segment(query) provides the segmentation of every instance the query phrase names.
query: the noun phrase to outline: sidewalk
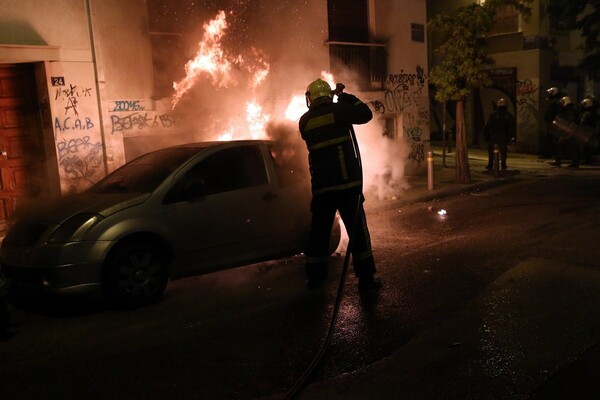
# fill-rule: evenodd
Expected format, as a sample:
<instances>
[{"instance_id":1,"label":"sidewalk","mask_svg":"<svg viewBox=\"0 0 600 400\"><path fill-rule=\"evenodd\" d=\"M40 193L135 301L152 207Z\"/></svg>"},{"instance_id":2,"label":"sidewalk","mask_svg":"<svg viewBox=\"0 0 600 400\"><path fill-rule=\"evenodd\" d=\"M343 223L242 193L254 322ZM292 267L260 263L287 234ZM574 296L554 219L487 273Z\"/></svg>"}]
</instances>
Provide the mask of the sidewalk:
<instances>
[{"instance_id":1,"label":"sidewalk","mask_svg":"<svg viewBox=\"0 0 600 400\"><path fill-rule=\"evenodd\" d=\"M434 143L430 147L434 157L433 190L429 190L427 173L419 176L405 177L409 188L399 194L393 199L379 199L369 195L364 207L368 210L375 211L397 208L410 204L425 202L466 193L475 192L499 186L522 179L555 175L569 175L574 174L581 175L591 173L596 174L600 173L600 165L584 166L577 170L568 169L564 167L555 167L548 164L554 159L541 159L538 155L515 153L509 151L507 163L509 168L504 172L500 171L499 176L495 177L493 173L484 169L488 161L487 150L476 148L468 148L468 158L471 176L471 184L460 184L456 182L455 159L455 151L447 152L445 156L445 168L443 162L444 157L441 146Z\"/></svg>"}]
</instances>

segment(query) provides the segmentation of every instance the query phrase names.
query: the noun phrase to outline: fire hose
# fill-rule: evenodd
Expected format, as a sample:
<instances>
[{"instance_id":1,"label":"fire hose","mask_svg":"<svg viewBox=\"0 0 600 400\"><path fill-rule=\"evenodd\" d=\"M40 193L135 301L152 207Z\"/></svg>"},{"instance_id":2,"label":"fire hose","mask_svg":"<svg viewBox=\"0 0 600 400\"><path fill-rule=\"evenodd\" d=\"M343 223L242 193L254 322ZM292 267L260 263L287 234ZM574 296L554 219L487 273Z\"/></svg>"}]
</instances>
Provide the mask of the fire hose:
<instances>
[{"instance_id":1,"label":"fire hose","mask_svg":"<svg viewBox=\"0 0 600 400\"><path fill-rule=\"evenodd\" d=\"M348 232L348 244L346 250L336 297L328 330L318 352L296 383L287 393L284 398L287 399L292 399L300 392L318 365L319 365L332 338L343 297L343 292L349 264L350 256L355 234L355 228L359 218L359 213L362 197L362 187L357 199L356 208L352 225ZM350 124L350 132L352 141L360 168L362 171L362 162L354 128ZM337 83L333 94L338 95L343 92L345 87L342 83Z\"/></svg>"}]
</instances>

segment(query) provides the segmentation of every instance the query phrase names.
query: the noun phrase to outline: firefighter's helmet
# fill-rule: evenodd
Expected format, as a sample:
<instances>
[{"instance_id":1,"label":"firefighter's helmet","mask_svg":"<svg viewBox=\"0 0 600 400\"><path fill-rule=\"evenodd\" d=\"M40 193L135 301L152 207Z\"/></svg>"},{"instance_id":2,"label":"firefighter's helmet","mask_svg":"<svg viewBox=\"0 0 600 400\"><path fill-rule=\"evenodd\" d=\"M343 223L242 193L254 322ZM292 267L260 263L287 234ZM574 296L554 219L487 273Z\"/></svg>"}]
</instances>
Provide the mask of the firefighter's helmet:
<instances>
[{"instance_id":1,"label":"firefighter's helmet","mask_svg":"<svg viewBox=\"0 0 600 400\"><path fill-rule=\"evenodd\" d=\"M593 103L594 103L592 98L586 97L588 98L584 98L580 103L582 108L584 109L593 107Z\"/></svg>"},{"instance_id":2,"label":"firefighter's helmet","mask_svg":"<svg viewBox=\"0 0 600 400\"><path fill-rule=\"evenodd\" d=\"M309 105L315 102L315 100L326 97L333 100L333 94L330 85L325 81L321 79L317 79L308 85L306 93L307 105Z\"/></svg>"},{"instance_id":3,"label":"firefighter's helmet","mask_svg":"<svg viewBox=\"0 0 600 400\"><path fill-rule=\"evenodd\" d=\"M564 107L568 105L572 104L572 100L570 96L565 96L560 99L561 106L563 106Z\"/></svg>"},{"instance_id":4,"label":"firefighter's helmet","mask_svg":"<svg viewBox=\"0 0 600 400\"><path fill-rule=\"evenodd\" d=\"M497 107L507 107L507 100L505 98L501 98L496 102Z\"/></svg>"},{"instance_id":5,"label":"firefighter's helmet","mask_svg":"<svg viewBox=\"0 0 600 400\"><path fill-rule=\"evenodd\" d=\"M555 96L559 93L559 89L556 87L552 87L546 90L547 94L551 96Z\"/></svg>"}]
</instances>

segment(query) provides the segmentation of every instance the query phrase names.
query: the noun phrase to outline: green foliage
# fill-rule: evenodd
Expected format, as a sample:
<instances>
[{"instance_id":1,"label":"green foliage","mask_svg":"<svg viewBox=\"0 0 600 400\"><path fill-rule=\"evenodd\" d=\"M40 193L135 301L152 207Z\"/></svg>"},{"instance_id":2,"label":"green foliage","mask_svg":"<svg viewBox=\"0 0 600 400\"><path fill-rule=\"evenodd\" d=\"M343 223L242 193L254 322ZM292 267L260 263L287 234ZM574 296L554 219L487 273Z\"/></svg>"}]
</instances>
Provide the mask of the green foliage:
<instances>
[{"instance_id":1,"label":"green foliage","mask_svg":"<svg viewBox=\"0 0 600 400\"><path fill-rule=\"evenodd\" d=\"M435 97L437 101L444 102L451 100L461 100L466 98L473 88L488 86L491 82L486 70L494 61L485 52L486 35L493 26L494 17L499 7L508 6L514 6L525 16L529 16L531 11L528 6L532 0L487 0L484 5L472 4L459 8L451 14L438 14L428 23L431 31L438 32L442 40L435 52L441 55L442 59L440 64L431 69L429 79L436 89Z\"/></svg>"},{"instance_id":2,"label":"green foliage","mask_svg":"<svg viewBox=\"0 0 600 400\"><path fill-rule=\"evenodd\" d=\"M600 68L600 0L549 0L547 10L553 16L558 19L560 25L566 29L579 29L584 40L583 48L584 56L580 64L583 68L591 72L595 76Z\"/></svg>"}]
</instances>

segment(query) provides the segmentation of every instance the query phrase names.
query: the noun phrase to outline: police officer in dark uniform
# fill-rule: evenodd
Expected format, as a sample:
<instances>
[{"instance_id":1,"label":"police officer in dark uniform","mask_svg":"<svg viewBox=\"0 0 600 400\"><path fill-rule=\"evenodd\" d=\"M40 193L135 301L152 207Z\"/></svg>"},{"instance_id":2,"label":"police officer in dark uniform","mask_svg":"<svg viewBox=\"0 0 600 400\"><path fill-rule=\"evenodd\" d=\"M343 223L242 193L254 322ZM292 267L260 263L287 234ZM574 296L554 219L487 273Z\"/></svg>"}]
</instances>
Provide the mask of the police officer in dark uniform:
<instances>
[{"instance_id":1,"label":"police officer in dark uniform","mask_svg":"<svg viewBox=\"0 0 600 400\"><path fill-rule=\"evenodd\" d=\"M507 109L508 104L506 99L502 98L496 102L497 108L490 116L484 128L484 136L488 144L488 163L485 169L491 170L493 166L494 154L494 150L495 144L499 146L501 166L502 170L507 170L507 147L509 142L515 139L515 120L512 114Z\"/></svg>"},{"instance_id":2,"label":"police officer in dark uniform","mask_svg":"<svg viewBox=\"0 0 600 400\"><path fill-rule=\"evenodd\" d=\"M561 107L553 123L555 131L560 132L561 136L558 140L555 161L549 164L560 167L564 158L571 158L571 162L567 168L579 168L579 164L581 151L581 146L572 131L573 127L577 124L579 119L577 110L570 96L564 96L561 100Z\"/></svg>"},{"instance_id":3,"label":"police officer in dark uniform","mask_svg":"<svg viewBox=\"0 0 600 400\"><path fill-rule=\"evenodd\" d=\"M312 217L309 243L305 253L306 257L305 266L308 289L316 289L324 283L328 275L329 241L336 211L340 214L350 238L354 273L359 278L359 291L370 291L379 289L383 284L375 276L376 269L371 247L370 238L363 206L364 198L362 192L363 181L362 168L352 125L366 123L372 119L372 113L368 106L353 95L342 92L338 94L338 101L334 104L332 88L326 82L318 78L307 86L306 98L309 109L300 119L299 124L300 133L308 148L312 190L312 200L311 205Z\"/></svg>"},{"instance_id":4,"label":"police officer in dark uniform","mask_svg":"<svg viewBox=\"0 0 600 400\"><path fill-rule=\"evenodd\" d=\"M544 136L544 142L542 145L542 157L547 158L552 157L556 151L556 137L553 133L553 129L552 124L561 107L560 99L565 95L556 87L551 87L546 91L547 95L546 100L548 104L544 117L546 124L546 133Z\"/></svg>"},{"instance_id":5,"label":"police officer in dark uniform","mask_svg":"<svg viewBox=\"0 0 600 400\"><path fill-rule=\"evenodd\" d=\"M598 112L593 97L585 97L580 104L581 110L578 125L584 129L590 132L588 140L583 149L584 157L584 164L592 164L594 156L598 153Z\"/></svg>"}]
</instances>

